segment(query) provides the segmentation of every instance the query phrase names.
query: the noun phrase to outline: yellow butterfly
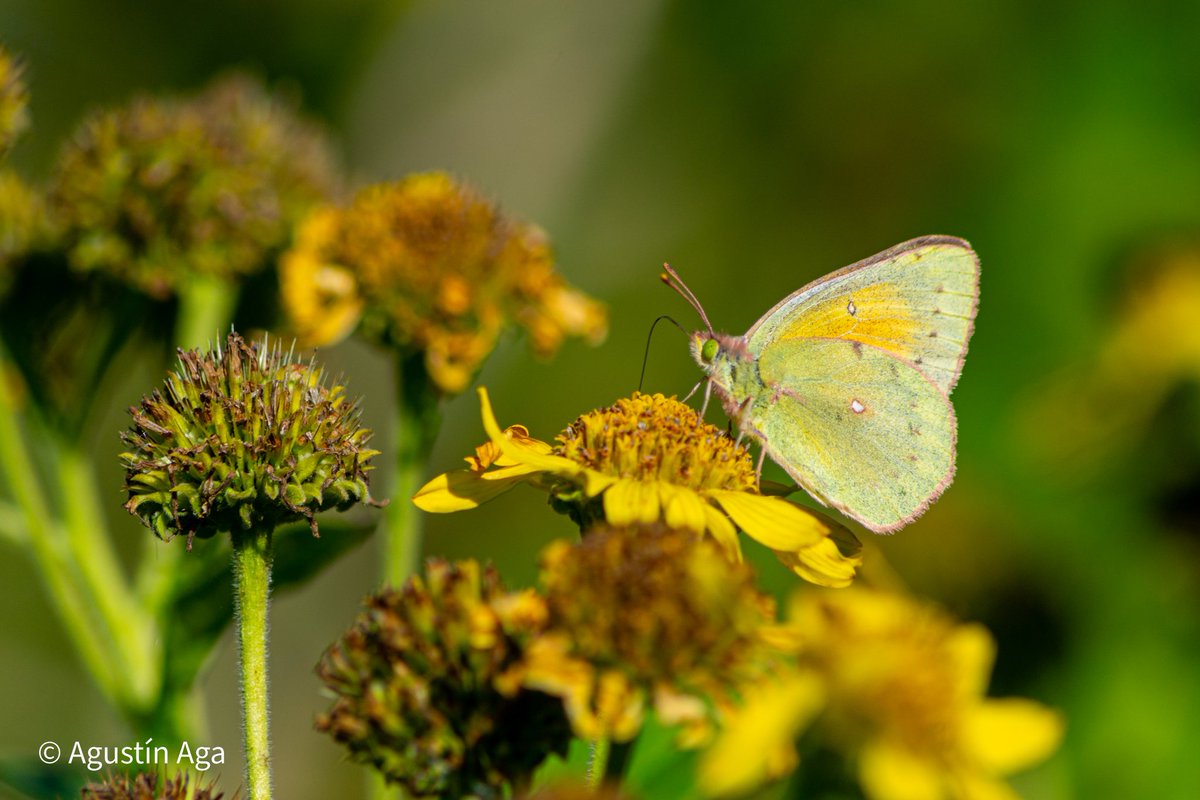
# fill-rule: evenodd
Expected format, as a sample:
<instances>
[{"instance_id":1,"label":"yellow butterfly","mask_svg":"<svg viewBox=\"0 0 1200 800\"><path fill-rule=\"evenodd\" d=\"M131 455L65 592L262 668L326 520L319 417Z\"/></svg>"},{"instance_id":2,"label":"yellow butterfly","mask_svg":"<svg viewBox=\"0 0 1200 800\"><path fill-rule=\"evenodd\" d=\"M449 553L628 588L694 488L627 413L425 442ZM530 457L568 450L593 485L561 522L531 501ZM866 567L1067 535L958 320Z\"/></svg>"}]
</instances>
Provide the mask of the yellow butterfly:
<instances>
[{"instance_id":1,"label":"yellow butterfly","mask_svg":"<svg viewBox=\"0 0 1200 800\"><path fill-rule=\"evenodd\" d=\"M707 377L705 404L713 391L741 431L761 441L763 451L814 497L877 532L893 532L921 515L952 481L955 466L956 420L949 396L961 372L978 305L979 258L965 240L947 236L927 236L906 242L822 277L787 296L740 337L715 332L698 301L670 266L663 278L698 311L707 329L690 334L690 350Z\"/></svg>"}]
</instances>

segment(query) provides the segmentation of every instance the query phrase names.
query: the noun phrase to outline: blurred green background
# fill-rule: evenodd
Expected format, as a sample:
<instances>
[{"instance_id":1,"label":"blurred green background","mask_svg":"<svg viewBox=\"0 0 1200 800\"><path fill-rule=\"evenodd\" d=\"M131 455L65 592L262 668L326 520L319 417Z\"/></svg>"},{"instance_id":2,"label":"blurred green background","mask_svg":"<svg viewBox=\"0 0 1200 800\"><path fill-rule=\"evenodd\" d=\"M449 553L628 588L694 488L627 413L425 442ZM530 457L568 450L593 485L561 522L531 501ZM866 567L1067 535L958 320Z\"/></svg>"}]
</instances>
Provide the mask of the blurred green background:
<instances>
[{"instance_id":1,"label":"blurred green background","mask_svg":"<svg viewBox=\"0 0 1200 800\"><path fill-rule=\"evenodd\" d=\"M983 259L981 311L955 403L961 425L958 480L923 519L890 538L861 533L877 566L884 560L913 590L991 628L1000 642L993 692L1034 697L1065 710L1070 727L1055 759L1014 782L1033 798L1200 798L1200 383L1196 366L1148 376L1137 346L1105 361L1130 299L1162 268L1200 250L1200 4L1181 2L863 2L828 4L653 2L278 0L148 4L127 0L6 0L0 7L0 40L26 58L33 124L11 158L28 177L44 178L62 138L87 109L145 90L191 90L230 67L247 68L300 95L308 112L329 124L351 174L364 183L437 167L457 174L549 231L568 280L611 305L611 335L598 350L570 342L554 363L536 363L515 336L506 339L481 374L504 424L520 422L547 439L579 414L635 390L647 328L660 312L697 325L688 307L656 280L661 261L671 261L702 300L716 326L739 334L778 299L817 276L919 234L946 233L969 238ZM324 702L311 668L375 583L378 556L372 541L273 607L271 701L279 798L355 797L363 776L311 722ZM23 554L7 547L0 560L0 756L32 757L43 740L121 744L133 741L84 676ZM492 559L513 585L532 582L538 547L573 530L536 492L518 488L481 511L429 519L426 553ZM229 792L241 782L234 649L228 635L205 679L212 743L228 751L220 782ZM352 342L322 355L349 379L386 450L390 360ZM108 465L114 524L133 543L148 534L120 509L117 432L126 426L123 410L159 378L132 374L95 440L95 458ZM685 394L699 376L677 331L663 327L651 348L646 390ZM476 398L469 392L449 404L432 467L449 470L483 438ZM1140 343L1147 357L1198 335L1185 325L1170 325ZM768 558L760 558L764 583L783 593L798 582ZM672 793L643 775L650 798Z\"/></svg>"}]
</instances>

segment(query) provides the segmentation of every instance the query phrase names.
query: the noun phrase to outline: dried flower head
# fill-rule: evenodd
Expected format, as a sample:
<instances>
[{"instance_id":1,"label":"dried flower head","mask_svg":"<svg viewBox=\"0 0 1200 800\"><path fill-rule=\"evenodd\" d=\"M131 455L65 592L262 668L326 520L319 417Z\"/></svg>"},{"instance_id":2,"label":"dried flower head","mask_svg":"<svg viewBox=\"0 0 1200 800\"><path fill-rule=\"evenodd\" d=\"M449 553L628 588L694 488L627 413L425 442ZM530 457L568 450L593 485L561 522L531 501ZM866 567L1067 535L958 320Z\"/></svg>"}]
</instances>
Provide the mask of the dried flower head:
<instances>
[{"instance_id":1,"label":"dried flower head","mask_svg":"<svg viewBox=\"0 0 1200 800\"><path fill-rule=\"evenodd\" d=\"M617 526L663 520L668 526L709 534L737 561L741 556L735 526L773 551L789 568L808 581L829 586L849 585L861 560L859 543L850 532L825 516L777 497L760 494L749 453L718 428L702 421L696 411L671 396L637 394L578 417L557 439L557 447L530 437L526 428L515 425L502 432L494 417L486 391L480 390L484 424L490 440L467 459L470 468L441 475L428 483L412 498L418 507L431 512L449 512L473 508L521 482L531 482L549 491L552 504L584 527L601 520Z\"/></svg>"},{"instance_id":2,"label":"dried flower head","mask_svg":"<svg viewBox=\"0 0 1200 800\"><path fill-rule=\"evenodd\" d=\"M336 699L331 709L317 718L317 727L348 747L353 759L373 765L388 781L402 784L413 797L503 798L506 787L523 785L547 755L565 753L570 734L560 701L540 692L497 684L545 624L547 611L540 597L532 592L507 593L494 570L472 561L449 563L433 559L426 567L425 577L413 576L400 590L388 589L366 599L366 608L348 632L326 652L316 671Z\"/></svg>"},{"instance_id":3,"label":"dried flower head","mask_svg":"<svg viewBox=\"0 0 1200 800\"><path fill-rule=\"evenodd\" d=\"M159 779L158 773L144 772L131 777L122 775L113 776L101 783L88 783L82 790L82 800L221 800L225 794L216 791L214 786L207 786L200 782L190 786L187 774L178 775L165 781L161 789L158 787Z\"/></svg>"},{"instance_id":4,"label":"dried flower head","mask_svg":"<svg viewBox=\"0 0 1200 800\"><path fill-rule=\"evenodd\" d=\"M45 232L44 209L42 198L15 173L9 170L0 169L0 296L2 296L9 280L12 265L34 245Z\"/></svg>"},{"instance_id":5,"label":"dried flower head","mask_svg":"<svg viewBox=\"0 0 1200 800\"><path fill-rule=\"evenodd\" d=\"M578 545L559 540L547 547L542 556L542 580L550 617L546 632L533 644L518 671L523 685L562 696L576 734L591 741L602 736L625 742L640 730L644 707L652 705L667 723L688 722L692 739L704 735L716 709L727 704L741 686L759 681L773 665L776 652L762 636L774 619L774 601L756 590L753 573L744 565L731 563L711 540L697 539L697 534L656 524L618 527L603 525L589 530Z\"/></svg>"},{"instance_id":6,"label":"dried flower head","mask_svg":"<svg viewBox=\"0 0 1200 800\"><path fill-rule=\"evenodd\" d=\"M428 375L443 394L462 392L493 347L506 322L514 321L528 332L536 355L551 356L568 335L599 342L607 332L604 307L566 284L555 271L553 257L543 232L534 227L508 218L479 194L442 173L429 173L363 189L348 207L321 209L308 218L281 264L282 299L291 324L303 342L315 345L336 341L357 327L369 339L404 351L423 354Z\"/></svg>"},{"instance_id":7,"label":"dried flower head","mask_svg":"<svg viewBox=\"0 0 1200 800\"><path fill-rule=\"evenodd\" d=\"M372 433L360 424L358 405L347 400L342 385L325 386L322 370L313 363L296 363L278 347L248 345L237 333L230 333L224 347L207 353L179 351L179 370L169 375L164 387L143 399L139 407L130 409L134 426L122 436L130 451L120 455L126 469L127 508L162 539L186 533L189 550L193 537L234 530L268 530L281 523L306 517L316 535L315 513L331 508L344 509L368 498L368 462L377 452L366 447Z\"/></svg>"},{"instance_id":8,"label":"dried flower head","mask_svg":"<svg viewBox=\"0 0 1200 800\"><path fill-rule=\"evenodd\" d=\"M798 732L814 718L814 706L819 706L824 739L858 764L859 782L870 800L916 798L1011 797L1002 777L1041 761L1056 749L1064 727L1060 715L1035 702L1019 698L992 699L985 697L995 644L983 626L959 624L939 610L901 595L858 589L835 593L807 593L799 597L787 626L797 651L798 673L789 684L802 692L792 700L766 686L741 712L757 732L774 731L787 738L773 742L745 734L749 725L731 724L702 767L702 783L723 789L713 794L740 794L768 772L762 758L790 747Z\"/></svg>"},{"instance_id":9,"label":"dried flower head","mask_svg":"<svg viewBox=\"0 0 1200 800\"><path fill-rule=\"evenodd\" d=\"M23 79L23 68L20 62L12 57L4 47L0 45L0 160L6 155L15 140L28 124L27 113L28 95Z\"/></svg>"},{"instance_id":10,"label":"dried flower head","mask_svg":"<svg viewBox=\"0 0 1200 800\"><path fill-rule=\"evenodd\" d=\"M172 294L194 275L234 279L264 268L273 252L285 246L295 220L316 203L327 200L335 184L325 142L314 126L299 119L290 107L247 77L233 76L219 81L193 99L139 97L126 107L90 115L60 157L48 196L71 263L77 270L101 270L157 298Z\"/></svg>"}]
</instances>

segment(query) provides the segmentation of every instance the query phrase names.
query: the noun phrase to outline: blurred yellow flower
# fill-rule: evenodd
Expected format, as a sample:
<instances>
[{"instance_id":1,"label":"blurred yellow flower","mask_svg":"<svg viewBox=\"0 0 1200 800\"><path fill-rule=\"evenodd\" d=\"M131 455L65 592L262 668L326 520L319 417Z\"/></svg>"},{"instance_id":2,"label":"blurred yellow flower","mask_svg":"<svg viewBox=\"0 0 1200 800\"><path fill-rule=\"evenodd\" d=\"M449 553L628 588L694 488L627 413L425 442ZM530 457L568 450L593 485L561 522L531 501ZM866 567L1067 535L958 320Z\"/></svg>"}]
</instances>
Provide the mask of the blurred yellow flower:
<instances>
[{"instance_id":1,"label":"blurred yellow flower","mask_svg":"<svg viewBox=\"0 0 1200 800\"><path fill-rule=\"evenodd\" d=\"M771 549L794 572L810 582L833 587L848 586L861 562L860 543L848 530L824 516L779 497L760 495L750 454L718 428L702 421L696 411L672 397L638 394L577 418L557 439L557 448L529 436L526 428L515 425L502 432L494 416L486 390L480 389L483 423L490 440L467 460L471 467L437 476L419 490L412 501L426 511L442 513L474 508L519 483L529 482L547 490L556 509L569 514L583 528L602 520L617 526L663 520L668 526L711 535L734 561L742 558L736 528Z\"/></svg>"},{"instance_id":2,"label":"blurred yellow flower","mask_svg":"<svg viewBox=\"0 0 1200 800\"><path fill-rule=\"evenodd\" d=\"M767 777L776 776L789 759L780 759L780 745L788 747L814 716L814 706L821 708L820 729L828 744L856 761L860 783L869 800L948 800L952 798L1014 798L1002 777L1047 758L1057 747L1064 729L1060 714L1026 699L991 699L984 696L994 657L994 643L986 629L977 624L959 624L935 608L898 595L858 588L840 593L804 593L794 604L791 620L778 631L780 641L790 641L799 659L794 685L753 693L740 713L746 721L730 723L701 766L702 783L713 795L744 791ZM777 734L776 742L764 741L763 731ZM739 735L751 727L759 736Z\"/></svg>"},{"instance_id":3,"label":"blurred yellow flower","mask_svg":"<svg viewBox=\"0 0 1200 800\"><path fill-rule=\"evenodd\" d=\"M321 209L304 222L295 245L281 263L282 298L291 327L306 345L335 343L357 328L368 340L422 354L429 376L444 395L464 390L510 320L527 330L534 353L541 357L552 356L566 336L576 336L597 344L606 334L606 313L601 305L566 284L556 272L548 243L540 229L505 217L479 194L442 173L426 173L363 189L348 207Z\"/></svg>"},{"instance_id":4,"label":"blurred yellow flower","mask_svg":"<svg viewBox=\"0 0 1200 800\"><path fill-rule=\"evenodd\" d=\"M1200 381L1200 326L1195 325L1200 308L1200 247L1191 242L1183 245L1167 245L1142 257L1132 267L1112 321L1091 361L1071 365L1035 388L1024 409L1022 431L1026 448L1052 467L1055 480L1078 480L1114 461L1111 454L1145 439L1146 431L1173 390L1180 385Z\"/></svg>"},{"instance_id":5,"label":"blurred yellow flower","mask_svg":"<svg viewBox=\"0 0 1200 800\"><path fill-rule=\"evenodd\" d=\"M752 570L730 562L711 540L697 540L697 533L669 528L657 522L651 525L599 526L588 529L578 545L558 540L543 550L541 577L549 617L544 632L529 648L509 679L520 685L561 697L576 735L586 740L628 741L640 731L645 711L652 708L663 723L684 725L683 743L694 745L708 737L718 707L729 706L739 687L761 680L780 654L762 635L775 620L774 602L756 590Z\"/></svg>"}]
</instances>

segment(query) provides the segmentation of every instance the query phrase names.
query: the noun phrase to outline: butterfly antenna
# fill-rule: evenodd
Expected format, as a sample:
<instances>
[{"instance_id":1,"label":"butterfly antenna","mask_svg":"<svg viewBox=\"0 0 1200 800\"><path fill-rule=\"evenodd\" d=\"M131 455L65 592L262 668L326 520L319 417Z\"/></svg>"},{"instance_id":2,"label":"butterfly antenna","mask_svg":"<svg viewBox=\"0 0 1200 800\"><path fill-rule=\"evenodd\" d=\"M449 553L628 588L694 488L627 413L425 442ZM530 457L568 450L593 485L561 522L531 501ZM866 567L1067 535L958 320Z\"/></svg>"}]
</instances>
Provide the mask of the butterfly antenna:
<instances>
[{"instance_id":1,"label":"butterfly antenna","mask_svg":"<svg viewBox=\"0 0 1200 800\"><path fill-rule=\"evenodd\" d=\"M683 297L698 313L710 334L716 334L703 308L694 294L687 286L668 263L664 263L665 274L660 275L660 279Z\"/></svg>"},{"instance_id":2,"label":"butterfly antenna","mask_svg":"<svg viewBox=\"0 0 1200 800\"><path fill-rule=\"evenodd\" d=\"M642 390L648 360L648 356L654 331L659 322L666 320L670 322L678 328L687 336L688 333L678 322L668 315L660 315L652 324L648 336L638 386L638 392Z\"/></svg>"}]
</instances>

